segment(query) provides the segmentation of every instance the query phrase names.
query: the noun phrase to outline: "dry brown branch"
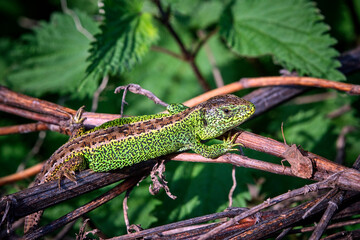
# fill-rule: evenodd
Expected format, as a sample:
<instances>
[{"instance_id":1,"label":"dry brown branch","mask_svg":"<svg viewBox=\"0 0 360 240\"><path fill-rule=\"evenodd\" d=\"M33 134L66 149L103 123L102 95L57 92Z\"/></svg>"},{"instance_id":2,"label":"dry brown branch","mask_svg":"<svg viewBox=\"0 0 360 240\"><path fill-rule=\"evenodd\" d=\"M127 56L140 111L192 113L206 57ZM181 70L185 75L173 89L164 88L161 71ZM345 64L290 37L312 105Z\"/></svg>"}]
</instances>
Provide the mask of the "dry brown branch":
<instances>
[{"instance_id":1,"label":"dry brown branch","mask_svg":"<svg viewBox=\"0 0 360 240\"><path fill-rule=\"evenodd\" d=\"M18 172L14 174L0 178L0 186L10 183L18 181L24 179L28 178L37 174L41 169L43 165L43 163L40 163L35 165L20 172Z\"/></svg>"},{"instance_id":2,"label":"dry brown branch","mask_svg":"<svg viewBox=\"0 0 360 240\"><path fill-rule=\"evenodd\" d=\"M102 187L126 178L129 177L133 179L140 177L141 180L144 175L148 175L153 166L155 165L156 161L150 160L134 166L124 169L120 172L95 173L90 170L83 171L77 174L77 185L67 179L63 179L61 182L61 187L59 190L57 181L50 182L30 188L24 190L1 198L0 205L0 212L3 212L11 204L11 210L8 215L4 215L4 219L17 219L32 213L59 203L85 193ZM38 229L33 232L29 233L29 236L34 236L31 234L40 234L41 237L46 232L51 231L70 222L113 198L114 194L110 192L99 197L96 203L93 201L77 209L47 226ZM138 181L131 182L133 187L139 182Z\"/></svg>"},{"instance_id":3,"label":"dry brown branch","mask_svg":"<svg viewBox=\"0 0 360 240\"><path fill-rule=\"evenodd\" d=\"M211 238L211 236L213 236L228 227L229 227L244 218L252 215L256 213L265 208L269 207L287 199L292 198L296 196L304 194L309 191L314 191L318 190L321 186L322 183L317 183L311 185L294 190L278 196L274 198L266 200L265 202L256 206L226 222L213 229L199 238L199 240L203 240Z\"/></svg>"},{"instance_id":4,"label":"dry brown branch","mask_svg":"<svg viewBox=\"0 0 360 240\"><path fill-rule=\"evenodd\" d=\"M90 211L105 203L110 200L114 198L128 189L136 185L143 176L135 176L125 180L125 181L119 184L109 191L101 196L84 205L76 210L63 216L52 223L45 226L37 229L33 231L28 234L24 235L23 239L35 239L53 231L69 222L70 222L79 217L85 213Z\"/></svg>"},{"instance_id":5,"label":"dry brown branch","mask_svg":"<svg viewBox=\"0 0 360 240\"><path fill-rule=\"evenodd\" d=\"M28 96L14 92L0 85L0 110L6 111L8 110L7 105L11 106L12 112L13 114L23 116L23 109L28 109L29 114L24 116L34 120L42 120L46 122L51 122L55 124L40 123L42 127L42 131L46 127L51 130L69 134L66 128L61 125L68 119L70 114L74 114L76 110L65 108L56 104ZM267 89L267 91L263 91L262 89L254 91L251 95L255 100L260 99L263 101L269 98L273 98L275 101L269 100L265 107L261 107L261 103L257 104L257 109L262 108L264 111L274 106L280 101L286 99L293 94L288 91L291 90L286 88L284 89L279 88L277 89ZM120 117L120 115L112 114L102 114L86 112L83 115L86 119L84 123L86 127L93 127L114 119ZM30 124L28 128L16 128L11 132L13 133L30 132L37 129ZM0 134L2 133L8 132L10 127L0 128ZM274 91L281 96L275 96L268 93ZM16 132L17 129L22 132ZM8 105L1 104L2 103L6 103ZM257 112L261 112L261 110L257 110ZM64 112L69 113L67 114L63 113ZM40 107L36 106L40 105Z\"/></svg>"},{"instance_id":6,"label":"dry brown branch","mask_svg":"<svg viewBox=\"0 0 360 240\"><path fill-rule=\"evenodd\" d=\"M243 144L247 147L269 153L283 158L283 154L287 147L285 144L247 132L242 132L237 140ZM285 168L280 165L266 163L262 161L251 159L244 157L232 154L227 154L218 159L202 159L202 161L213 162L225 162L233 164L237 166L241 166L252 167L259 169L277 173L282 174L292 175L290 168ZM309 153L308 154L316 164L315 165L318 171L314 175L314 180L318 180L326 179L332 172L341 170L345 173L348 172L348 169L336 164L329 163L329 161L313 154ZM191 161L198 161L201 157L195 154L188 154L184 153L176 156L177 157L184 157L183 162L187 157L191 157ZM352 181L357 178L355 173L349 173L352 178L349 178L348 182L352 183L345 186L355 187L351 185L351 184L356 185L356 181ZM56 115L57 113L60 120L64 117L60 111L56 111ZM87 113L85 116L87 117L93 113ZM51 196L52 201L54 196ZM341 187L341 181L339 181L340 185ZM96 117L95 113L93 116ZM92 123L90 118L90 123Z\"/></svg>"},{"instance_id":7,"label":"dry brown branch","mask_svg":"<svg viewBox=\"0 0 360 240\"><path fill-rule=\"evenodd\" d=\"M210 98L214 96L236 92L243 89L250 88L262 87L267 86L281 86L292 85L334 89L347 92L350 94L360 95L360 85L332 81L324 79L308 77L288 76L275 76L273 77L244 78L238 81L213 90L209 91L190 100L185 102L184 104L190 106L196 105L201 102L205 101Z\"/></svg>"},{"instance_id":8,"label":"dry brown branch","mask_svg":"<svg viewBox=\"0 0 360 240\"><path fill-rule=\"evenodd\" d=\"M222 223L203 224L199 225L200 223L204 223L216 219L221 219L225 217L232 218L240 215L246 212L246 209L240 209L234 208L227 211L208 215L169 224L144 230L140 232L134 233L112 238L112 240L119 240L132 239L150 236L161 236L161 239L198 239L200 235L204 234L208 232L221 224ZM301 220L303 212L296 212L300 209L307 209L305 208L312 205L315 203L310 203L310 204L296 208L291 211L292 215L283 215L283 211L277 211L271 210L262 212L256 216L252 216L241 220L231 227L224 229L217 235L212 235L213 238L218 239L222 239L231 234L244 232L249 228L255 228L257 224L261 224L259 220L262 222L277 224L271 220L275 217L282 217L283 221L279 223L289 225L286 221L288 216L292 222ZM251 233L266 235L272 233L265 230L252 230ZM360 210L358 207L355 211L353 208L347 210L353 213L348 216L358 213ZM270 229L274 232L277 232L283 228L280 224L280 227ZM252 234L250 233L247 239L251 239ZM354 223L354 221L347 223L349 224ZM313 222L313 218L308 221ZM303 220L300 224L304 224ZM300 232L297 230L293 232Z\"/></svg>"},{"instance_id":9,"label":"dry brown branch","mask_svg":"<svg viewBox=\"0 0 360 240\"><path fill-rule=\"evenodd\" d=\"M21 133L22 134L24 133L42 131L49 130L49 125L47 124L42 123L38 122L40 123L33 123L17 125L6 127L0 127L0 135L5 135Z\"/></svg>"},{"instance_id":10,"label":"dry brown branch","mask_svg":"<svg viewBox=\"0 0 360 240\"><path fill-rule=\"evenodd\" d=\"M59 191L57 187L57 183L50 183L36 188L28 189L18 193L16 199L23 199L16 206L15 219L69 198L100 187L109 184L109 182L119 180L118 173L94 174L89 174L90 171L83 171L79 175L86 183L79 181L79 186L74 186L73 182L63 181L66 191ZM75 110L64 108L55 104L44 101L13 92L0 86L0 109L12 113L38 121L43 121L49 129L63 129L63 122L68 119L68 115L61 112L60 109L70 114L74 114ZM335 177L332 183L328 181L326 187L335 186L345 189L359 189L359 172L333 163L317 155L307 152L303 152L314 164L314 173L311 179L317 181L328 179L332 176ZM172 157L174 159L184 161L188 161L228 163L238 166L252 167L258 169L279 174L294 176L289 167L283 167L278 164L273 164L232 154L228 154L216 159L205 159L195 154L182 153ZM248 96L245 96L256 104L258 114L293 96L304 89L300 87L273 87L271 88L263 88L255 91ZM247 132L243 132L236 140L242 143L247 147L274 155L283 158L283 154L287 148L285 144ZM84 115L88 120L84 123L90 127L118 117L118 115L105 114L85 113ZM359 88L347 85L338 85L338 83L334 83L336 86L331 87L349 91L344 88L357 90ZM320 85L326 87L332 85L324 81L317 81ZM326 208L326 204L317 206L316 211L320 211ZM301 217L299 214L293 211L296 215L295 221L299 222ZM47 198L38 202L34 202L39 196ZM306 82L301 83L305 85L317 85L310 81ZM308 210L314 203L309 203L304 209ZM252 218L251 225L255 224L258 218ZM0 212L4 209L4 200L0 206ZM281 223L281 214L274 221L280 220L276 223ZM256 86L257 81L250 82L250 86ZM215 225L206 225L207 231ZM262 229L270 226L263 222ZM232 93L236 89L232 85L231 89ZM250 227L248 222L242 226ZM48 191L49 186L53 187L52 191ZM203 234L205 230L202 230L197 233ZM29 208L33 205L37 206L34 209ZM293 77L280 77L283 79ZM146 234L143 230L140 234ZM207 98L202 98L203 102ZM108 178L103 178L103 176L108 176ZM36 129L30 127L27 129ZM287 93L285 97L283 93ZM304 210L300 213L304 214ZM257 226L257 230L261 229ZM60 224L65 224L65 221Z\"/></svg>"},{"instance_id":11,"label":"dry brown branch","mask_svg":"<svg viewBox=\"0 0 360 240\"><path fill-rule=\"evenodd\" d=\"M64 112L74 115L76 111L53 103L35 98L22 94L14 92L6 88L7 87L0 86L0 104L1 102L0 110L11 113L21 116L22 112L17 112L22 109L26 109L28 112L32 112L40 114L44 114L56 117L61 116L66 119L69 117ZM30 116L24 116L29 119L38 120L39 115L35 115L33 118L30 114ZM55 117L55 121L53 122L46 119L40 121L50 123L54 123L54 124L58 123ZM11 107L14 111L8 111L7 107Z\"/></svg>"},{"instance_id":12,"label":"dry brown branch","mask_svg":"<svg viewBox=\"0 0 360 240\"><path fill-rule=\"evenodd\" d=\"M333 215L338 208L339 206L342 202L344 197L344 193L343 192L339 192L328 202L328 206L323 215L321 219L317 225L309 239L311 240L315 240L320 239L320 238L327 227ZM337 189L333 189L333 190L329 192L332 193L332 191L337 191Z\"/></svg>"},{"instance_id":13,"label":"dry brown branch","mask_svg":"<svg viewBox=\"0 0 360 240\"><path fill-rule=\"evenodd\" d=\"M41 121L49 124L47 129L64 133L66 132L64 128L62 128L61 123L69 118L69 114L74 115L76 111L50 102L31 97L18 93L12 91L0 85L0 110L37 121ZM265 88L256 90L243 98L250 100L256 105L257 109L255 115L259 114L275 106L281 102L286 100L302 91L302 88L277 87ZM118 114L103 114L88 112L84 112L83 116L86 118L84 123L86 127L92 127L100 125L105 122L122 116ZM30 132L33 127L28 128L30 129L23 129L22 131ZM188 104L186 105L190 107L194 105ZM8 132L7 128L6 126L4 131ZM42 130L46 126L42 125ZM16 133L13 129L11 133ZM203 102L207 99L203 98ZM1 133L1 128L0 129L0 135Z\"/></svg>"},{"instance_id":14,"label":"dry brown branch","mask_svg":"<svg viewBox=\"0 0 360 240\"><path fill-rule=\"evenodd\" d=\"M228 237L230 238L234 237L242 239L255 239L268 238L273 233L275 233L282 229L289 227L295 223L302 224L303 219L302 218L303 214L310 208L318 202L318 199L308 202L302 204L298 206L285 211L283 211L273 218L262 221L255 225L248 228L242 232L238 232L233 235ZM314 212L312 216L324 210L327 206L327 201L323 201ZM350 199L353 196L360 197L352 192L352 196L347 196L346 199ZM329 196L329 200L330 198L333 196Z\"/></svg>"},{"instance_id":15,"label":"dry brown branch","mask_svg":"<svg viewBox=\"0 0 360 240\"><path fill-rule=\"evenodd\" d=\"M327 193L332 195L335 194L333 198L329 200L328 205L324 213L319 222L316 226L312 234L309 239L314 240L320 239L323 234L327 228L336 211L338 210L339 206L343 203L344 199L345 196L347 192L342 190L337 189L339 188L335 188ZM359 170L360 166L360 154L353 165L353 169Z\"/></svg>"},{"instance_id":16,"label":"dry brown branch","mask_svg":"<svg viewBox=\"0 0 360 240\"><path fill-rule=\"evenodd\" d=\"M199 217L169 224L162 226L144 230L140 232L130 234L112 238L110 239L114 240L118 240L133 239L142 237L147 236L151 236L155 234L164 234L169 235L175 233L170 231L175 229L184 231L183 227L187 227L193 225L226 217L233 217L240 213L245 211L246 209L233 208L228 210L228 211L212 214L207 215ZM253 218L247 218L238 225L242 224L241 228L251 225L255 222ZM198 228L202 226L198 226ZM177 238L172 238L175 239Z\"/></svg>"}]
</instances>

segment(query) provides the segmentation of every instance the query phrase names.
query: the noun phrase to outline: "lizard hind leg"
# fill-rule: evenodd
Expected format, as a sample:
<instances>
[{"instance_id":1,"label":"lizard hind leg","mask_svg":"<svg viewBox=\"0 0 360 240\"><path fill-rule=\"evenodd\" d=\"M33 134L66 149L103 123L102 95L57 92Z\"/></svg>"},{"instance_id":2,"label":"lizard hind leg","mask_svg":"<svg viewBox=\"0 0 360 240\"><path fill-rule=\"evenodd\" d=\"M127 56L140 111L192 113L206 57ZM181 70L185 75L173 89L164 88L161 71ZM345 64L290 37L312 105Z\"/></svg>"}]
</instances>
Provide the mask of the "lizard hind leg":
<instances>
[{"instance_id":1,"label":"lizard hind leg","mask_svg":"<svg viewBox=\"0 0 360 240\"><path fill-rule=\"evenodd\" d=\"M64 162L62 166L56 172L56 174L51 175L47 178L46 178L44 182L48 182L54 180L58 180L58 187L60 190L61 186L61 181L62 177L65 177L72 181L76 183L75 171L85 169L87 165L87 161L85 159L83 155L75 155ZM39 210L41 211L36 212L25 217L24 232L25 233L26 233L34 229L38 226L39 222L44 210Z\"/></svg>"},{"instance_id":2,"label":"lizard hind leg","mask_svg":"<svg viewBox=\"0 0 360 240\"><path fill-rule=\"evenodd\" d=\"M65 177L76 184L77 184L75 173L75 171L79 170L83 170L85 169L87 164L83 155L76 155L69 160L65 162L64 163L57 173L57 175L54 179L58 179L58 184L59 190L61 187L61 181L62 177Z\"/></svg>"}]
</instances>

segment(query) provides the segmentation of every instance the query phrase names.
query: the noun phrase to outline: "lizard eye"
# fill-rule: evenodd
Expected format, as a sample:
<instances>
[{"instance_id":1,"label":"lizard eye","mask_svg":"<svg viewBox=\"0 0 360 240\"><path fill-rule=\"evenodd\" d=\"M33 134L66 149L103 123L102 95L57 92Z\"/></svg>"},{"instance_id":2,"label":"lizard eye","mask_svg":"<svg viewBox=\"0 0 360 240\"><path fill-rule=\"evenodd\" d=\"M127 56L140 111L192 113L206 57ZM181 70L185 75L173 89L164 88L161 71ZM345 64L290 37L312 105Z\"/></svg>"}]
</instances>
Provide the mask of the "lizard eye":
<instances>
[{"instance_id":1,"label":"lizard eye","mask_svg":"<svg viewBox=\"0 0 360 240\"><path fill-rule=\"evenodd\" d=\"M231 111L230 110L226 108L223 110L225 114L227 114Z\"/></svg>"}]
</instances>

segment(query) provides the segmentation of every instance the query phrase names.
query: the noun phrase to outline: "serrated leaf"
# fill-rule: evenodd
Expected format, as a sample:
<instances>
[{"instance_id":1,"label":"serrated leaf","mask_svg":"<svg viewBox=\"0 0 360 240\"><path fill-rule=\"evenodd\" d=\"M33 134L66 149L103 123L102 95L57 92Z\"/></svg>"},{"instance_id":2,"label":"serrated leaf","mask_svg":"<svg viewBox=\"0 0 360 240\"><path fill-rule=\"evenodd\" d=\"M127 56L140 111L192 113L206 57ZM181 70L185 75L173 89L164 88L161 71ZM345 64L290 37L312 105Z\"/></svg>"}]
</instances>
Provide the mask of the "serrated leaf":
<instances>
[{"instance_id":1,"label":"serrated leaf","mask_svg":"<svg viewBox=\"0 0 360 240\"><path fill-rule=\"evenodd\" d=\"M199 29L204 29L211 24L217 23L221 14L225 2L218 0L167 0L163 2L168 4L171 8L174 14L174 17L178 20L180 24L184 26L184 25L194 29L194 28Z\"/></svg>"},{"instance_id":2,"label":"serrated leaf","mask_svg":"<svg viewBox=\"0 0 360 240\"><path fill-rule=\"evenodd\" d=\"M13 70L8 79L9 83L12 84L14 89L29 92L33 94L40 95L48 92L64 94L65 93L72 93L79 97L91 94L96 88L96 82L92 81L87 83L86 87L82 89L81 93L76 92L82 80L86 75L86 59L89 55L88 50L90 43L90 39L76 29L74 20L71 16L60 13L54 13L49 23L42 22L39 27L34 30L34 36L28 36L29 43L31 51L26 53L28 56ZM77 11L76 13L83 27L92 34L96 34L99 30L98 26L90 17L83 13Z\"/></svg>"},{"instance_id":3,"label":"serrated leaf","mask_svg":"<svg viewBox=\"0 0 360 240\"><path fill-rule=\"evenodd\" d=\"M336 50L330 47L337 42L326 33L330 28L321 21L323 18L313 3L303 0L290 0L286 1L278 0L269 1L265 0L235 0L223 12L220 22L220 33L230 47L240 55L255 57L262 55L269 54L273 55L275 61L282 65L290 71L296 70L301 75L308 75L335 80L344 80L345 78L336 68L340 66L340 63L334 59L338 54Z\"/></svg>"},{"instance_id":4,"label":"serrated leaf","mask_svg":"<svg viewBox=\"0 0 360 240\"><path fill-rule=\"evenodd\" d=\"M105 22L101 27L102 33L96 36L96 42L94 42L91 51L91 55L89 59L91 63L87 70L88 73L95 73L96 77L102 77L108 74L115 75L132 68L137 63L138 63L148 50L150 46L157 38L157 29L153 26L151 14L141 11L142 9L143 1L139 0L134 1L130 0L104 0Z\"/></svg>"}]
</instances>

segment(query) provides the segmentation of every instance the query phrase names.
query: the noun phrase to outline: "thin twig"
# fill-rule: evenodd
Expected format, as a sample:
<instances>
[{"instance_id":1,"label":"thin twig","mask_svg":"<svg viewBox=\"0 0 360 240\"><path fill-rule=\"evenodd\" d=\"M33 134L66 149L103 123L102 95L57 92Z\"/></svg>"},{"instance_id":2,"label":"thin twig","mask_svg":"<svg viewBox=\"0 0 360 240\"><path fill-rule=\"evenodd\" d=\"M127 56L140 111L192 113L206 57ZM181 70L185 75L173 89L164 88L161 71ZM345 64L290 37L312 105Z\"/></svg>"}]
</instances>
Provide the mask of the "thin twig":
<instances>
[{"instance_id":1,"label":"thin twig","mask_svg":"<svg viewBox=\"0 0 360 240\"><path fill-rule=\"evenodd\" d=\"M325 93L320 93L309 95L304 96L300 96L298 97L293 100L293 103L297 105L313 103L318 102L322 102L329 99L334 99L337 97L337 93L335 92L323 92Z\"/></svg>"},{"instance_id":2,"label":"thin twig","mask_svg":"<svg viewBox=\"0 0 360 240\"><path fill-rule=\"evenodd\" d=\"M167 28L171 35L175 40L179 47L182 53L183 57L190 65L192 69L200 84L205 91L209 91L210 87L201 73L200 70L195 61L195 56L190 53L186 48L182 40L173 27L170 23L169 19L170 15L170 9L164 10L161 4L160 0L153 0L153 1L157 7L160 13L160 17L159 19L162 24Z\"/></svg>"},{"instance_id":3,"label":"thin twig","mask_svg":"<svg viewBox=\"0 0 360 240\"><path fill-rule=\"evenodd\" d=\"M0 103L0 110L5 112L13 114L19 116L29 119L30 119L43 122L45 123L56 124L60 121L54 117L50 116L46 116L42 114L34 112L29 111L24 109L18 108L20 107L15 107L3 104ZM5 128L4 129L6 130L3 131L9 131Z\"/></svg>"},{"instance_id":4,"label":"thin twig","mask_svg":"<svg viewBox=\"0 0 360 240\"><path fill-rule=\"evenodd\" d=\"M344 162L345 156L346 137L347 134L352 132L356 130L356 127L352 126L344 126L341 131L337 139L336 144L336 153L335 162L339 164L341 164Z\"/></svg>"},{"instance_id":5,"label":"thin twig","mask_svg":"<svg viewBox=\"0 0 360 240\"><path fill-rule=\"evenodd\" d=\"M129 188L126 192L126 193L123 200L123 211L124 219L128 235L130 232L130 223L128 217L128 208L127 201L129 197L131 191Z\"/></svg>"},{"instance_id":6,"label":"thin twig","mask_svg":"<svg viewBox=\"0 0 360 240\"><path fill-rule=\"evenodd\" d=\"M321 219L315 228L312 234L309 239L312 240L316 240L320 239L322 235L325 231L328 226L330 221L337 210L339 205L341 205L344 199L344 197L347 191L342 191L337 188L330 190L329 193L333 194L331 193L337 192L335 196L329 200L327 209L325 211ZM360 166L359 167L360 161L360 156L359 155L352 167L358 170Z\"/></svg>"},{"instance_id":7,"label":"thin twig","mask_svg":"<svg viewBox=\"0 0 360 240\"><path fill-rule=\"evenodd\" d=\"M83 27L79 18L75 12L67 7L67 1L65 0L61 0L61 5L63 12L71 16L72 17L75 24L77 30L87 38L91 41L95 41L95 39L93 35L89 32L88 33L87 29Z\"/></svg>"},{"instance_id":8,"label":"thin twig","mask_svg":"<svg viewBox=\"0 0 360 240\"><path fill-rule=\"evenodd\" d=\"M344 91L350 94L359 95L360 93L360 85L332 81L324 79L308 77L288 76L273 76L271 77L243 78L236 82L226 85L223 87L212 90L198 96L184 103L185 105L190 106L196 105L212 97L219 95L232 93L243 89L250 88L269 86L281 86L292 85L314 87L335 89L339 91Z\"/></svg>"},{"instance_id":9,"label":"thin twig","mask_svg":"<svg viewBox=\"0 0 360 240\"><path fill-rule=\"evenodd\" d=\"M228 195L229 203L228 207L231 208L233 203L233 194L235 190L237 185L236 176L236 168L234 165L232 168L232 181L233 183Z\"/></svg>"},{"instance_id":10,"label":"thin twig","mask_svg":"<svg viewBox=\"0 0 360 240\"><path fill-rule=\"evenodd\" d=\"M0 186L14 182L36 175L41 169L43 165L43 163L38 163L38 164L24 170L11 175L0 178Z\"/></svg>"},{"instance_id":11,"label":"thin twig","mask_svg":"<svg viewBox=\"0 0 360 240\"><path fill-rule=\"evenodd\" d=\"M36 122L38 123L32 123L26 124L16 125L5 127L0 127L0 135L7 135L12 134L27 133L32 132L49 130L49 125L44 123Z\"/></svg>"},{"instance_id":12,"label":"thin twig","mask_svg":"<svg viewBox=\"0 0 360 240\"><path fill-rule=\"evenodd\" d=\"M328 206L323 215L321 219L317 225L314 231L310 237L309 240L316 240L320 239L323 233L326 229L331 219L338 207L342 202L344 197L344 192L346 191L340 191L328 202Z\"/></svg>"},{"instance_id":13,"label":"thin twig","mask_svg":"<svg viewBox=\"0 0 360 240\"><path fill-rule=\"evenodd\" d=\"M222 212L203 216L172 223L150 229L146 229L140 232L132 233L130 234L117 237L111 238L111 240L137 239L146 236L150 234L154 235L154 234L163 232L178 228L185 227L191 225L202 223L219 219L226 217L232 217L240 213L246 211L242 208L237 208L233 209L230 209L226 211Z\"/></svg>"},{"instance_id":14,"label":"thin twig","mask_svg":"<svg viewBox=\"0 0 360 240\"><path fill-rule=\"evenodd\" d=\"M30 151L26 156L22 162L18 167L16 171L16 173L21 172L19 171L24 171L26 163L34 156L38 153L40 149L43 144L44 140L46 136L46 132L44 131L40 131L38 135L37 139L34 145Z\"/></svg>"},{"instance_id":15,"label":"thin twig","mask_svg":"<svg viewBox=\"0 0 360 240\"><path fill-rule=\"evenodd\" d=\"M208 40L218 32L219 28L215 28L215 29L211 31L211 32L206 35L203 32L203 37L202 38L195 48L192 54L195 58L196 57L200 50L203 45L207 43ZM202 32L204 31L200 31Z\"/></svg>"},{"instance_id":16,"label":"thin twig","mask_svg":"<svg viewBox=\"0 0 360 240\"><path fill-rule=\"evenodd\" d=\"M121 116L123 115L123 105L126 104L125 98L127 91L129 91L135 94L138 94L143 95L150 99L151 100L156 104L159 104L166 107L169 105L160 99L153 93L152 92L141 87L140 85L136 84L129 84L125 86L120 86L115 89L114 93L116 94L121 92L121 90L124 90L123 97L122 97Z\"/></svg>"},{"instance_id":17,"label":"thin twig","mask_svg":"<svg viewBox=\"0 0 360 240\"><path fill-rule=\"evenodd\" d=\"M360 220L358 217L357 219L353 219L345 221L339 222L334 223L328 226L328 229L334 229L357 224L360 224ZM316 227L317 226L313 226L309 227L304 227L300 229L295 229L291 230L289 234L293 234L309 232L314 231L314 230ZM326 239L325 237L324 239Z\"/></svg>"},{"instance_id":18,"label":"thin twig","mask_svg":"<svg viewBox=\"0 0 360 240\"><path fill-rule=\"evenodd\" d=\"M108 83L109 77L108 75L103 78L101 83L93 95L91 111L94 112L96 112L98 105L99 97L100 95L106 87Z\"/></svg>"},{"instance_id":19,"label":"thin twig","mask_svg":"<svg viewBox=\"0 0 360 240\"><path fill-rule=\"evenodd\" d=\"M100 238L98 239L107 239L108 237L102 232L98 229L97 228L90 218L86 217L86 215L85 213L82 217L83 223L81 228L80 228L78 236L83 236L82 240L83 239L87 239L87 237L89 234L96 235ZM85 231L87 226L89 226L90 230L91 229L93 230Z\"/></svg>"},{"instance_id":20,"label":"thin twig","mask_svg":"<svg viewBox=\"0 0 360 240\"><path fill-rule=\"evenodd\" d=\"M329 198L329 196L334 195L337 191L338 193L338 189L334 188L336 189L332 189L326 193L326 194L321 197L319 201L305 212L302 218L305 219L309 216L312 215L312 214L317 207L319 205L325 200Z\"/></svg>"},{"instance_id":21,"label":"thin twig","mask_svg":"<svg viewBox=\"0 0 360 240\"><path fill-rule=\"evenodd\" d=\"M258 212L263 209L271 206L283 201L287 199L293 198L293 197L308 193L310 191L317 191L318 189L325 188L329 188L328 183L331 179L327 179L327 180L302 187L280 195L271 199L266 200L265 202L254 207L243 213L228 221L213 229L207 233L201 236L198 240L203 240L207 239L223 230L224 229L233 225L237 222L244 218L252 215Z\"/></svg>"},{"instance_id":22,"label":"thin twig","mask_svg":"<svg viewBox=\"0 0 360 240\"><path fill-rule=\"evenodd\" d=\"M76 221L73 221L69 223L64 226L64 228L62 228L62 230L58 233L57 234L53 239L54 240L59 240L64 239L66 235L76 223Z\"/></svg>"},{"instance_id":23,"label":"thin twig","mask_svg":"<svg viewBox=\"0 0 360 240\"><path fill-rule=\"evenodd\" d=\"M291 227L284 229L276 238L275 240L282 240L285 236L286 238L286 236L292 229L292 227Z\"/></svg>"},{"instance_id":24,"label":"thin twig","mask_svg":"<svg viewBox=\"0 0 360 240\"><path fill-rule=\"evenodd\" d=\"M206 42L204 42L204 48L209 61L212 68L213 76L214 77L217 88L222 87L224 86L224 82L220 71L218 67L217 68L216 60L210 48ZM205 33L201 30L197 32L199 37L204 39L210 35L206 36L205 37Z\"/></svg>"},{"instance_id":25,"label":"thin twig","mask_svg":"<svg viewBox=\"0 0 360 240\"><path fill-rule=\"evenodd\" d=\"M179 59L183 61L186 61L183 56L172 51L168 49L158 46L151 46L151 48L150 49L154 51L161 52L169 55L175 58Z\"/></svg>"},{"instance_id":26,"label":"thin twig","mask_svg":"<svg viewBox=\"0 0 360 240\"><path fill-rule=\"evenodd\" d=\"M331 112L326 115L327 118L332 119L336 118L350 111L351 111L352 108L350 104L346 104L337 109Z\"/></svg>"}]
</instances>

